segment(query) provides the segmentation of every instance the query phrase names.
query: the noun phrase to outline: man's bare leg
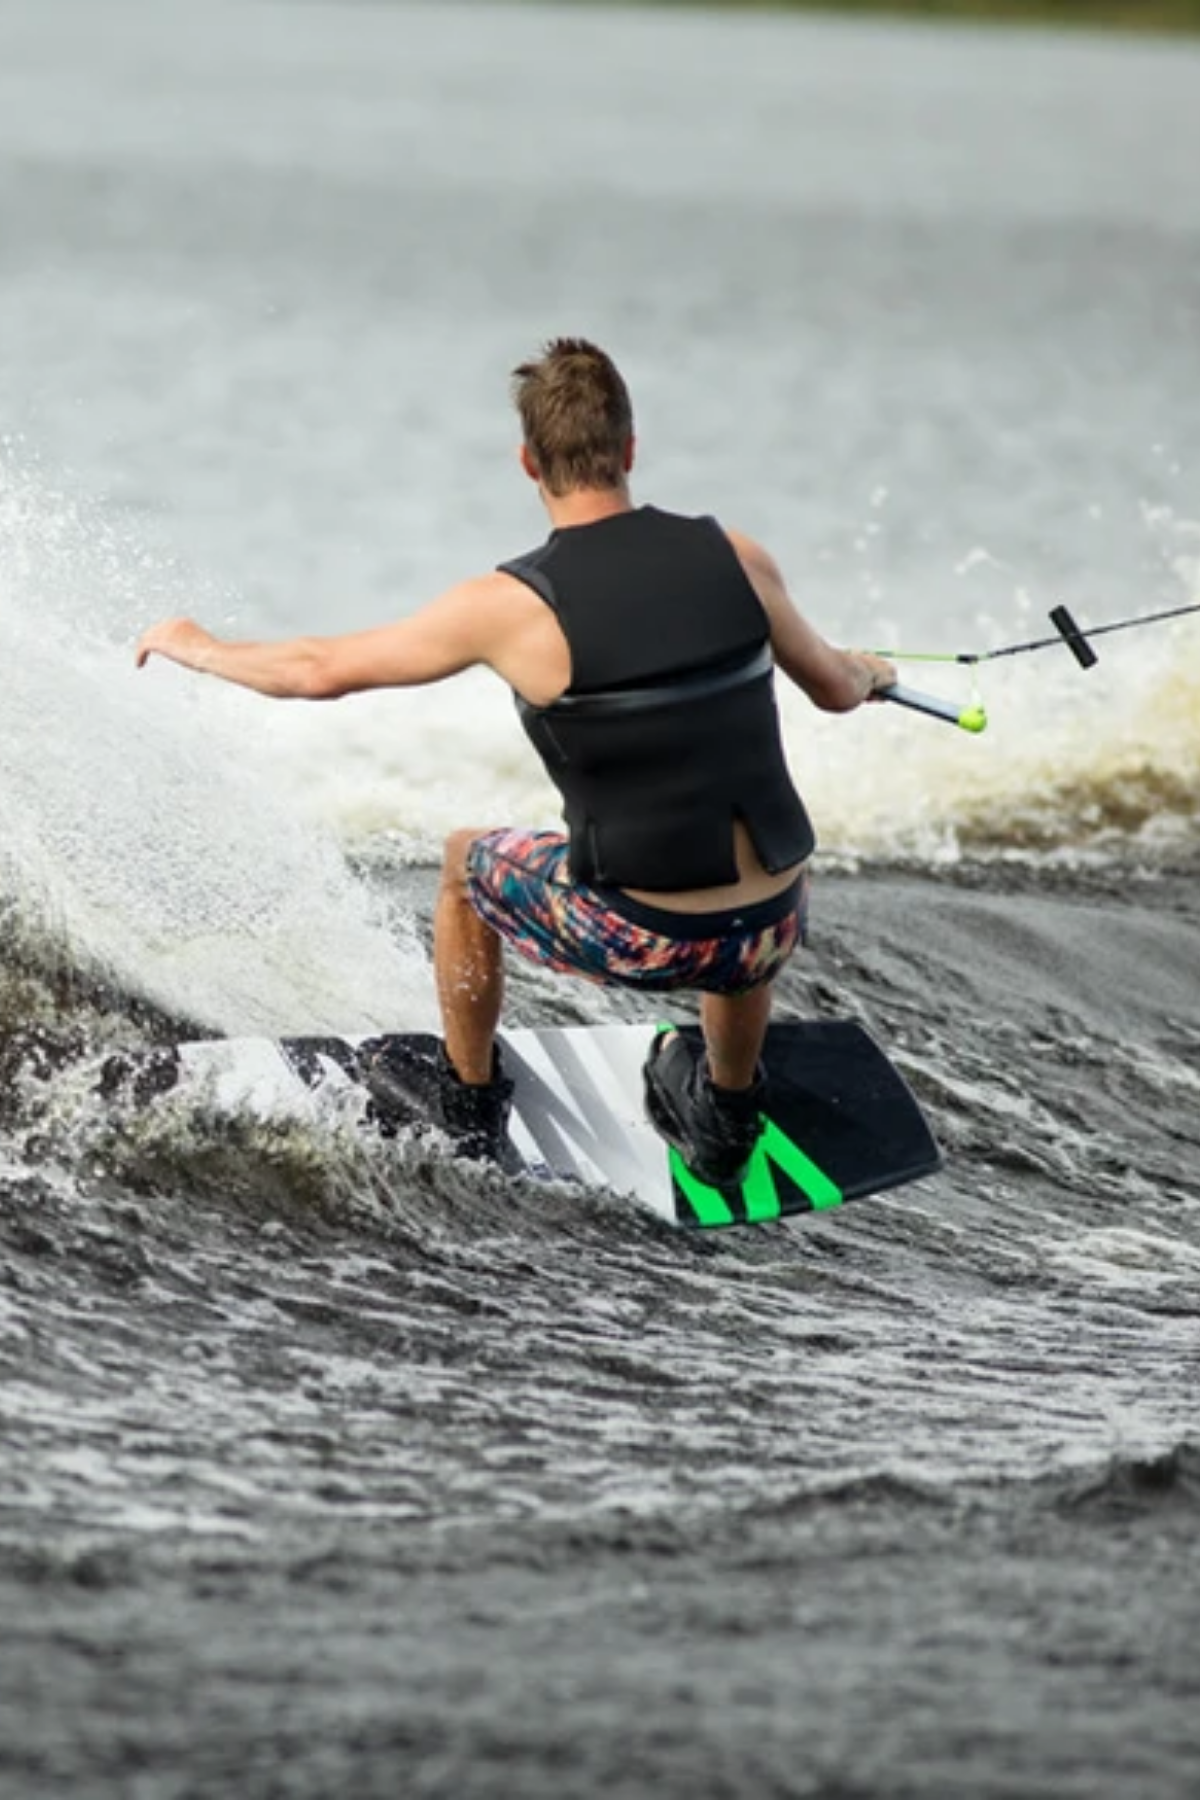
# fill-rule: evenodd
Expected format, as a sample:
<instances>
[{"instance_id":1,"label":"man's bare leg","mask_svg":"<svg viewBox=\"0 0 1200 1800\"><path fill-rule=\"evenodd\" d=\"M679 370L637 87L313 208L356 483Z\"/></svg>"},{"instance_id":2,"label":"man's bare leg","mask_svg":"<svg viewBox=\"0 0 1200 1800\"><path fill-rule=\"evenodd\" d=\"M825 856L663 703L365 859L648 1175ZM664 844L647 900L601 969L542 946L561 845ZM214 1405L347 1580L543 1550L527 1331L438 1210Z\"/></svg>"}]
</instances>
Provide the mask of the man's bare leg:
<instances>
[{"instance_id":1,"label":"man's bare leg","mask_svg":"<svg viewBox=\"0 0 1200 1800\"><path fill-rule=\"evenodd\" d=\"M475 828L453 832L446 840L441 883L434 917L434 953L435 975L447 1057L462 1082L469 1084L490 1083L493 1072L493 1048L500 1017L503 992L502 940L474 909L468 897L466 861L470 844L482 833Z\"/></svg>"},{"instance_id":2,"label":"man's bare leg","mask_svg":"<svg viewBox=\"0 0 1200 1800\"><path fill-rule=\"evenodd\" d=\"M747 1090L754 1081L770 1016L772 997L771 984L766 983L744 994L736 995L703 994L701 998L701 1021L706 1045L710 1078L720 1089Z\"/></svg>"}]
</instances>

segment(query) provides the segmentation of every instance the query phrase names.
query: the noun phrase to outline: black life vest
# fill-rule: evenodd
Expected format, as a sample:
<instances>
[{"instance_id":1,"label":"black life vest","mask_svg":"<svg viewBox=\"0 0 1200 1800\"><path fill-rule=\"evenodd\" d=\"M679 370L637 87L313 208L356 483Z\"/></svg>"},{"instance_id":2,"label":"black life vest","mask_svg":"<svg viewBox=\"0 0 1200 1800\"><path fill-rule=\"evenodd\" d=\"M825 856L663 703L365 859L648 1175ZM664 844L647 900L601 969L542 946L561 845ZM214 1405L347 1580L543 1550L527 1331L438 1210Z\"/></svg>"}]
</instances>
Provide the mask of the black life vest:
<instances>
[{"instance_id":1,"label":"black life vest","mask_svg":"<svg viewBox=\"0 0 1200 1800\"><path fill-rule=\"evenodd\" d=\"M765 869L778 872L808 857L816 842L809 818L788 774L779 728L767 616L726 535L712 518L687 518L643 506L584 526L556 529L542 547L499 566L535 590L554 611L570 647L573 681L563 697L542 708L516 697L523 726L563 799L573 879L590 884L671 892L728 884L738 880L733 822L742 819Z\"/></svg>"}]
</instances>

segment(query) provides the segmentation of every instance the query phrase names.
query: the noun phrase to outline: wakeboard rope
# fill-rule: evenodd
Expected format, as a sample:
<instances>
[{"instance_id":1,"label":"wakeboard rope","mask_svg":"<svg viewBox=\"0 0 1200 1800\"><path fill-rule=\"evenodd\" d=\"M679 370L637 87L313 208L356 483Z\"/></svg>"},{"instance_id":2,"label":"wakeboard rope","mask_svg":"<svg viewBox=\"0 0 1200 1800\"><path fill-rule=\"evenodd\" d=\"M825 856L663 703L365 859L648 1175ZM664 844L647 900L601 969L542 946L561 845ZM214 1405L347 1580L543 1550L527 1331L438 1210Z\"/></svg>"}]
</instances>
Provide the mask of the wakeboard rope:
<instances>
[{"instance_id":1,"label":"wakeboard rope","mask_svg":"<svg viewBox=\"0 0 1200 1800\"><path fill-rule=\"evenodd\" d=\"M898 684L879 690L881 698L951 723L976 736L987 728L987 716L978 681L977 668L982 663L1065 645L1083 670L1095 666L1099 657L1089 640L1112 633L1138 628L1200 612L1200 603L1195 603L1081 629L1065 606L1057 606L1048 614L1056 634L988 650L947 653L907 652L887 649L876 653L890 660L966 665L972 670L972 696L966 707Z\"/></svg>"}]
</instances>

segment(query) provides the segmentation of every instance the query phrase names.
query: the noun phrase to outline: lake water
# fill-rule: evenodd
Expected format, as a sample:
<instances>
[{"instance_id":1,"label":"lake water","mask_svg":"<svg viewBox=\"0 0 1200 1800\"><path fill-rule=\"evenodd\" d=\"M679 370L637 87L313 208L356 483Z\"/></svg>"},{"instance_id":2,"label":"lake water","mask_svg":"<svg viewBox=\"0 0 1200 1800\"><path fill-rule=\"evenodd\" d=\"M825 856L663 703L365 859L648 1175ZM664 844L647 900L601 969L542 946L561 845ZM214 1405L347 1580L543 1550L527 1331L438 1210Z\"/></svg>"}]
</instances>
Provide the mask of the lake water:
<instances>
[{"instance_id":1,"label":"lake water","mask_svg":"<svg viewBox=\"0 0 1200 1800\"><path fill-rule=\"evenodd\" d=\"M555 804L498 684L485 678L325 707L280 706L130 658L139 630L168 611L249 636L375 624L538 540L545 524L515 461L507 371L553 334L593 335L625 369L638 413L637 498L718 517L765 540L816 623L838 641L915 652L983 651L1045 636L1056 604L1092 626L1200 603L1200 49L1187 42L750 14L503 5L12 0L0 8L0 651L0 1595L0 1792L17 1796L835 1796L1190 1797L1199 1778L1194 1547L1200 1492L1200 902L1200 694L1194 617L1101 638L1086 674L1064 648L967 667L914 663L905 680L989 708L981 738L885 707L834 720L781 693L788 744L822 842L812 948L783 984L781 1011L859 1017L895 1055L930 1112L948 1161L934 1181L815 1223L681 1241L611 1197L525 1189L430 1155L169 1114L113 1119L58 1055L179 1034L429 1026L434 1016L426 943L439 838L462 822L552 821ZM514 1022L636 1017L630 1003L514 968Z\"/></svg>"}]
</instances>

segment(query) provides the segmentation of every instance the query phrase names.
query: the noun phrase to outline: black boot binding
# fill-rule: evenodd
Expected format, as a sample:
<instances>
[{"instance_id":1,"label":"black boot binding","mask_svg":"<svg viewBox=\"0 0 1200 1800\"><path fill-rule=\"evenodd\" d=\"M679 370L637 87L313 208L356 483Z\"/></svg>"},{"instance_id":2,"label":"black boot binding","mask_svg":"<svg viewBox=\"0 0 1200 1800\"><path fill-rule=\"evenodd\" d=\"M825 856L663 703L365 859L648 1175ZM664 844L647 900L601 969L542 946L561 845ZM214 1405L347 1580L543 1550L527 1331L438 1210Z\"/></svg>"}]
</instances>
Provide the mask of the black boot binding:
<instances>
[{"instance_id":1,"label":"black boot binding","mask_svg":"<svg viewBox=\"0 0 1200 1800\"><path fill-rule=\"evenodd\" d=\"M474 1160L503 1161L514 1083L501 1072L498 1048L493 1054L492 1079L486 1084L470 1084L462 1082L443 1052L442 1062L441 1123L462 1156Z\"/></svg>"},{"instance_id":2,"label":"black boot binding","mask_svg":"<svg viewBox=\"0 0 1200 1800\"><path fill-rule=\"evenodd\" d=\"M761 1109L765 1093L765 1077L760 1064L754 1083L746 1090L719 1089L708 1076L704 1049L672 1031L658 1034L643 1069L647 1115L661 1135L678 1150L687 1168L704 1184L717 1187L737 1185L742 1181L762 1129Z\"/></svg>"},{"instance_id":3,"label":"black boot binding","mask_svg":"<svg viewBox=\"0 0 1200 1800\"><path fill-rule=\"evenodd\" d=\"M485 1084L466 1084L459 1078L439 1041L428 1059L417 1062L408 1053L389 1058L387 1041L362 1064L360 1079L369 1092L385 1133L402 1127L432 1125L441 1129L451 1138L459 1155L475 1160L503 1161L514 1082L503 1074L498 1046L494 1052L492 1080Z\"/></svg>"}]
</instances>

